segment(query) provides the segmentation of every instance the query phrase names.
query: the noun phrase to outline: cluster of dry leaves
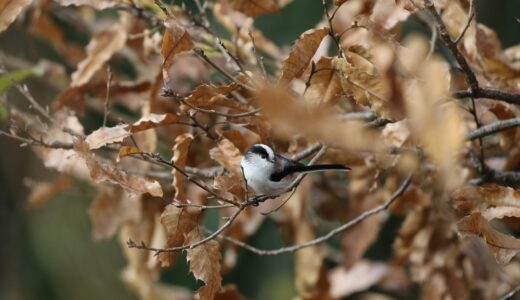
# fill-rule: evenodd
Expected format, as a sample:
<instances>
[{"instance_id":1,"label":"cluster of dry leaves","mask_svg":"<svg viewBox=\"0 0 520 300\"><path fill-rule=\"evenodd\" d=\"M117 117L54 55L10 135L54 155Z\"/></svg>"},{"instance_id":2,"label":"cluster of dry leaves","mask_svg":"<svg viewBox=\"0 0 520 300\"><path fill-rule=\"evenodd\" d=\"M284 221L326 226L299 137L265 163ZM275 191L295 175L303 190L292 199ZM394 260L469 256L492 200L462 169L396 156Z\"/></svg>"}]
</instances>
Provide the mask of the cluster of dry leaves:
<instances>
[{"instance_id":1,"label":"cluster of dry leaves","mask_svg":"<svg viewBox=\"0 0 520 300\"><path fill-rule=\"evenodd\" d=\"M33 186L29 204L40 205L75 182L71 178L88 181L99 190L89 209L94 239L119 238L128 263L122 274L123 281L142 299L191 299L195 294L202 299L245 299L235 285L221 286L222 276L235 267L238 251L251 251L262 256L294 252L296 264L296 288L301 299L338 299L374 286L389 293L366 292L363 299L394 299L390 294L427 299L497 299L520 285L520 262L513 257L520 251L520 241L512 233L520 228L520 173L515 172L520 164L518 105L520 101L520 47L502 49L493 30L477 22L471 0L348 0L337 0L324 9L324 20L301 35L290 49L281 49L254 27L254 17L278 12L291 1L255 0L195 1L197 11L159 1L89 0L58 0L54 1L0 0L0 32L6 29L24 10L31 35L49 41L62 58L61 64L45 62L54 84L61 91L48 109L41 107L28 88L13 82L31 104L32 111L10 103L10 132L1 133L32 147L47 168L56 169L61 178ZM239 162L247 147L260 142L299 158L346 164L354 169L347 175L333 173L306 177L293 192L253 205L258 198L244 184ZM174 265L181 251L186 251L191 273L205 284L196 291L159 282L162 269ZM404 219L393 243L393 253L387 262L364 259L367 249L376 242L391 213ZM246 243L266 218L273 218L289 247L263 250ZM401 36L401 25L414 19L431 31L431 40L419 35ZM74 30L92 37L85 48L67 38L62 25L69 23ZM219 229L203 227L205 212L217 209L221 222ZM96 130L86 130L81 121L91 114L104 115ZM226 38L218 36L208 15L229 32ZM130 77L117 66L124 62L131 65L136 76ZM116 13L99 19L93 12L108 8ZM435 48L447 49L449 60L435 53ZM71 66L76 70L68 77L62 65ZM331 239L339 239L339 248L327 242Z\"/></svg>"}]
</instances>

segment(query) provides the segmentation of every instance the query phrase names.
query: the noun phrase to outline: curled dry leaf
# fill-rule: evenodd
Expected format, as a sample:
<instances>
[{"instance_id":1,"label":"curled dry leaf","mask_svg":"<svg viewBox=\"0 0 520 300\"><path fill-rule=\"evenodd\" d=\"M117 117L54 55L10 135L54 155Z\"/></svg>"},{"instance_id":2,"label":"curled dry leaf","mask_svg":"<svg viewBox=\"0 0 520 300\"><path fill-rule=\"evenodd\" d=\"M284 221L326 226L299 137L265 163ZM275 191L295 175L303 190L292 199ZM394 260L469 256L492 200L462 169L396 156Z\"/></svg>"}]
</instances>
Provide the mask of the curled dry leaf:
<instances>
[{"instance_id":1,"label":"curled dry leaf","mask_svg":"<svg viewBox=\"0 0 520 300\"><path fill-rule=\"evenodd\" d=\"M461 233L468 233L475 234L482 237L491 249L494 254L496 259L499 264L507 264L514 256L520 252L520 239L517 239L512 236L502 233L492 227L486 219L479 213L474 213L465 217L458 221L458 228Z\"/></svg>"},{"instance_id":2,"label":"curled dry leaf","mask_svg":"<svg viewBox=\"0 0 520 300\"><path fill-rule=\"evenodd\" d=\"M310 103L321 104L334 105L337 99L342 93L342 88L340 78L332 65L332 58L325 57L321 57L316 64L316 70L309 83L310 84L305 94L305 98L312 102Z\"/></svg>"},{"instance_id":3,"label":"curled dry leaf","mask_svg":"<svg viewBox=\"0 0 520 300\"><path fill-rule=\"evenodd\" d=\"M149 129L155 128L172 124L178 122L178 118L176 115L169 113L159 114L151 113L144 116L130 126L129 126L128 130L131 132L137 132Z\"/></svg>"},{"instance_id":4,"label":"curled dry leaf","mask_svg":"<svg viewBox=\"0 0 520 300\"><path fill-rule=\"evenodd\" d=\"M197 291L200 299L213 299L218 291L220 290L222 278L220 272L221 267L220 262L221 256L219 243L214 240L210 240L210 241L192 249L187 249L187 259L189 263L190 271L194 274L195 279L203 281L206 284ZM186 239L186 244L192 244L202 239L202 237L199 232L198 228L194 228L188 235Z\"/></svg>"},{"instance_id":5,"label":"curled dry leaf","mask_svg":"<svg viewBox=\"0 0 520 300\"><path fill-rule=\"evenodd\" d=\"M265 115L271 122L276 134L289 138L292 138L294 134L305 134L308 138L322 141L327 144L332 144L350 149L377 149L382 146L378 141L374 132L369 129L360 122L356 121L341 121L332 117L336 113L332 110L325 106L304 105L303 101L298 101L285 91L278 88L267 88L259 92L257 99Z\"/></svg>"},{"instance_id":6,"label":"curled dry leaf","mask_svg":"<svg viewBox=\"0 0 520 300\"><path fill-rule=\"evenodd\" d=\"M173 153L172 162L178 167L182 169L186 166L186 164L188 157L188 151L192 142L194 138L192 134L187 133L179 136L175 139L175 144L173 148ZM172 184L175 189L174 201L184 202L186 201L185 192L185 178L183 174L181 174L176 168L172 169L173 182Z\"/></svg>"},{"instance_id":7,"label":"curled dry leaf","mask_svg":"<svg viewBox=\"0 0 520 300\"><path fill-rule=\"evenodd\" d=\"M95 157L94 154L89 151L89 147L87 143L79 141L75 145L75 151L84 161L90 172L90 176L92 180L98 183L107 183L116 184L122 187L123 189L131 194L139 194L148 193L153 196L158 197L163 197L163 192L161 186L156 180L151 180L134 175L128 174L121 170L120 170L113 166L99 162Z\"/></svg>"},{"instance_id":8,"label":"curled dry leaf","mask_svg":"<svg viewBox=\"0 0 520 300\"><path fill-rule=\"evenodd\" d=\"M223 138L218 142L217 146L210 150L210 157L214 160L221 164L225 168L238 178L242 178L242 173L240 163L242 156L239 149L229 140L227 138Z\"/></svg>"},{"instance_id":9,"label":"curled dry leaf","mask_svg":"<svg viewBox=\"0 0 520 300\"><path fill-rule=\"evenodd\" d=\"M349 269L345 269L344 267L337 267L329 272L330 290L331 297L344 298L356 292L365 290L380 281L392 271L386 264L382 263L366 261L367 260L361 260Z\"/></svg>"},{"instance_id":10,"label":"curled dry leaf","mask_svg":"<svg viewBox=\"0 0 520 300\"><path fill-rule=\"evenodd\" d=\"M185 100L193 106L202 108L217 105L228 106L233 107L237 107L237 103L228 99L224 96L239 88L236 83L232 83L228 85L223 85L217 86L210 84L202 84L198 86L187 96ZM184 106L182 110L186 111L190 108Z\"/></svg>"},{"instance_id":11,"label":"curled dry leaf","mask_svg":"<svg viewBox=\"0 0 520 300\"><path fill-rule=\"evenodd\" d=\"M250 17L254 18L263 14L279 12L280 9L273 0L228 0L234 9L241 12Z\"/></svg>"},{"instance_id":12,"label":"curled dry leaf","mask_svg":"<svg viewBox=\"0 0 520 300\"><path fill-rule=\"evenodd\" d=\"M128 131L128 125L123 124L112 127L102 127L88 135L85 140L88 145L90 150L97 149L109 144L122 142L125 138L131 135L132 133Z\"/></svg>"},{"instance_id":13,"label":"curled dry leaf","mask_svg":"<svg viewBox=\"0 0 520 300\"><path fill-rule=\"evenodd\" d=\"M196 214L192 213L186 208L179 208L172 205L167 205L161 216L161 222L166 230L167 237L166 248L182 246L185 243L187 234L193 230L196 226L197 217ZM164 252L158 254L158 259L160 262L162 267L168 267L173 265L174 261L178 254L177 252Z\"/></svg>"},{"instance_id":14,"label":"curled dry leaf","mask_svg":"<svg viewBox=\"0 0 520 300\"><path fill-rule=\"evenodd\" d=\"M412 68L417 78L409 82L405 92L405 103L413 135L422 143L427 154L440 169L442 184L449 190L459 186L463 179L459 174L463 171L454 171L458 166L458 157L466 140L466 126L464 122L464 112L457 103L450 98L450 78L449 65L436 56L426 61L419 57L409 57L409 64L413 61L422 67ZM423 49L427 43L423 38L413 37L407 42L411 50L417 49L417 53L424 53Z\"/></svg>"},{"instance_id":15,"label":"curled dry leaf","mask_svg":"<svg viewBox=\"0 0 520 300\"><path fill-rule=\"evenodd\" d=\"M351 96L358 104L368 106L373 111L380 116L387 119L394 120L399 119L401 116L394 111L392 103L389 98L390 92L389 88L380 75L377 75L374 65L364 57L354 52L350 51L346 53L346 58L341 58L337 57L332 60L332 65L338 70L344 94Z\"/></svg>"},{"instance_id":16,"label":"curled dry leaf","mask_svg":"<svg viewBox=\"0 0 520 300\"><path fill-rule=\"evenodd\" d=\"M321 279L323 262L325 254L320 244L302 249L296 253L295 271L296 273L296 287L300 296L306 297L321 292L319 284ZM304 180L295 192L292 199L284 206L284 211L289 215L294 233L295 243L299 244L316 238L316 231L313 219L309 212L310 201L311 183L309 180Z\"/></svg>"},{"instance_id":17,"label":"curled dry leaf","mask_svg":"<svg viewBox=\"0 0 520 300\"><path fill-rule=\"evenodd\" d=\"M191 50L194 46L191 38L189 34L186 29L179 24L173 21L166 21L165 24L165 32L163 38L161 53L164 60L162 69L163 73L163 78L165 82L169 82L170 78L169 73L169 67L173 64L175 56L180 53L186 51Z\"/></svg>"},{"instance_id":18,"label":"curled dry leaf","mask_svg":"<svg viewBox=\"0 0 520 300\"><path fill-rule=\"evenodd\" d=\"M169 113L161 114L155 114L151 113L143 117L131 125L122 124L112 127L102 127L88 135L85 141L86 141L91 150L100 148L108 144L116 143L120 143L127 137L137 132L168 125L176 123L178 120L177 116ZM131 154L133 153L128 153L124 156Z\"/></svg>"},{"instance_id":19,"label":"curled dry leaf","mask_svg":"<svg viewBox=\"0 0 520 300\"><path fill-rule=\"evenodd\" d=\"M31 4L32 0L0 0L0 32L5 31L21 12L24 8Z\"/></svg>"},{"instance_id":20,"label":"curled dry leaf","mask_svg":"<svg viewBox=\"0 0 520 300\"><path fill-rule=\"evenodd\" d=\"M81 86L89 82L93 76L115 53L123 48L126 42L127 34L125 30L121 24L115 24L110 28L96 33L92 38L86 48L87 53L87 57L78 64L78 68L71 76L72 81L71 84L72 87Z\"/></svg>"},{"instance_id":21,"label":"curled dry leaf","mask_svg":"<svg viewBox=\"0 0 520 300\"><path fill-rule=\"evenodd\" d=\"M283 62L279 82L283 84L287 84L293 79L301 76L309 64L312 58L316 52L323 39L328 33L329 28L312 29L303 33L293 46L289 55Z\"/></svg>"},{"instance_id":22,"label":"curled dry leaf","mask_svg":"<svg viewBox=\"0 0 520 300\"><path fill-rule=\"evenodd\" d=\"M266 53L274 58L281 59L281 51L275 44L264 36L262 32L253 27L253 19L245 16L243 14L233 10L227 2L217 2L213 7L213 13L217 21L229 32L238 36L237 44L239 47L239 52L243 48L249 50L253 47L252 42L249 32L252 35L257 49ZM250 51L241 51L241 55L254 59ZM237 33L237 28L239 29Z\"/></svg>"}]
</instances>

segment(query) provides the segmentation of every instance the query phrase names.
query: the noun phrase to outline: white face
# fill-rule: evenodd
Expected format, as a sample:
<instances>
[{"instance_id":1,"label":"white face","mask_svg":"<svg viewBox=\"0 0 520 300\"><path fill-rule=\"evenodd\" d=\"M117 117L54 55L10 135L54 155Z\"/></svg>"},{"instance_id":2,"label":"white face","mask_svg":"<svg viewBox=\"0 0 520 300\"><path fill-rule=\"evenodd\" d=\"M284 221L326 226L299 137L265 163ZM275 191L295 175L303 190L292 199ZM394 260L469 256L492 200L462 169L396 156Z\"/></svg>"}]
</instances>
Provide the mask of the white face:
<instances>
[{"instance_id":1,"label":"white face","mask_svg":"<svg viewBox=\"0 0 520 300\"><path fill-rule=\"evenodd\" d=\"M265 145L261 144L256 144L251 147L246 153L242 159L241 164L244 170L244 175L248 181L262 179L267 180L274 170L274 160L275 156L273 150L269 147Z\"/></svg>"}]
</instances>

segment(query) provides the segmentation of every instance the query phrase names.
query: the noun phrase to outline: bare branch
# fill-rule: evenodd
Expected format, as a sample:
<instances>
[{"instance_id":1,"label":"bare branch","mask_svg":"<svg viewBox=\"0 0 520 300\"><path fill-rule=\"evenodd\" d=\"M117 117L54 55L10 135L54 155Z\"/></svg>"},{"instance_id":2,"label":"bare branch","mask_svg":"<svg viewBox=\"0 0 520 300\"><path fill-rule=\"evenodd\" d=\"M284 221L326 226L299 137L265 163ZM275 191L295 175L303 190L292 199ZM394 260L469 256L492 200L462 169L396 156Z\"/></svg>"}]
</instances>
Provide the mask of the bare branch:
<instances>
[{"instance_id":1,"label":"bare branch","mask_svg":"<svg viewBox=\"0 0 520 300\"><path fill-rule=\"evenodd\" d=\"M479 88L479 84L476 76L467 62L466 59L458 49L456 43L452 39L446 28L440 15L437 11L432 0L425 0L425 7L430 13L434 19L437 30L441 39L450 51L463 71L465 75L466 81L470 88L473 92Z\"/></svg>"},{"instance_id":2,"label":"bare branch","mask_svg":"<svg viewBox=\"0 0 520 300\"><path fill-rule=\"evenodd\" d=\"M518 93L507 92L492 88L480 88L480 87L474 90L467 90L457 91L453 93L453 97L461 99L462 98L474 97L475 99L479 98L483 98L499 100L512 104L520 104L520 94Z\"/></svg>"},{"instance_id":3,"label":"bare branch","mask_svg":"<svg viewBox=\"0 0 520 300\"><path fill-rule=\"evenodd\" d=\"M520 118L511 118L513 119L502 120L487 124L468 133L467 138L470 140L472 140L493 134L513 127L520 126Z\"/></svg>"},{"instance_id":4,"label":"bare branch","mask_svg":"<svg viewBox=\"0 0 520 300\"><path fill-rule=\"evenodd\" d=\"M518 286L500 298L500 300L508 300L513 298L515 294L518 294L516 293L520 292L520 285Z\"/></svg>"},{"instance_id":5,"label":"bare branch","mask_svg":"<svg viewBox=\"0 0 520 300\"><path fill-rule=\"evenodd\" d=\"M263 250L240 241L225 237L222 238L231 242L234 244L258 255L265 256L270 256L293 252L312 246L314 246L325 242L337 234L345 231L361 222L369 217L385 210L402 195L404 194L411 182L412 175L410 174L405 179L391 197L383 204L364 212L360 215L352 220L330 231L326 234L310 241L303 243L281 248L272 250Z\"/></svg>"}]
</instances>

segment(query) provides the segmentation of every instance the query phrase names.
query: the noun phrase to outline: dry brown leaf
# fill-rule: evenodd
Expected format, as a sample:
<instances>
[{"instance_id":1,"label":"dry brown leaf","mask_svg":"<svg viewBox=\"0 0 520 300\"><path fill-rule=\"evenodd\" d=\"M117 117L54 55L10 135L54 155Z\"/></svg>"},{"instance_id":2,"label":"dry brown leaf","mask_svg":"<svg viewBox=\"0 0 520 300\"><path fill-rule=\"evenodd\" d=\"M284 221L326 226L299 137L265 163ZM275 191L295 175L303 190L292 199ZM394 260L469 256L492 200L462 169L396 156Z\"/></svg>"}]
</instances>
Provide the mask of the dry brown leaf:
<instances>
[{"instance_id":1,"label":"dry brown leaf","mask_svg":"<svg viewBox=\"0 0 520 300\"><path fill-rule=\"evenodd\" d=\"M213 299L218 291L220 290L222 278L220 273L221 269L220 261L221 256L219 243L215 240L211 240L195 248L187 250L187 260L189 263L190 270L196 279L204 282L205 286L201 287L197 292L201 300L202 299ZM194 228L189 234L186 239L186 244L192 244L202 239L202 237L199 232L198 228Z\"/></svg>"},{"instance_id":2,"label":"dry brown leaf","mask_svg":"<svg viewBox=\"0 0 520 300\"><path fill-rule=\"evenodd\" d=\"M359 121L342 121L333 117L334 111L325 106L304 105L304 101L298 101L285 91L277 88L266 88L258 93L257 99L264 114L271 121L273 128L275 134L288 138L292 138L296 135L304 135L308 138L322 141L326 144L332 144L351 149L376 149L382 146L376 137L375 132L371 131Z\"/></svg>"},{"instance_id":3,"label":"dry brown leaf","mask_svg":"<svg viewBox=\"0 0 520 300\"><path fill-rule=\"evenodd\" d=\"M182 208L178 208L173 205L167 205L161 216L161 222L165 228L167 233L167 241L165 246L166 248L182 246L186 240L186 236L196 227L196 215L191 213L188 209ZM173 265L174 261L178 254L178 252L163 252L158 255L158 259L160 262L162 267L168 267Z\"/></svg>"},{"instance_id":4,"label":"dry brown leaf","mask_svg":"<svg viewBox=\"0 0 520 300\"><path fill-rule=\"evenodd\" d=\"M234 9L241 12L250 17L254 18L261 15L271 13L279 12L280 9L273 0L228 0Z\"/></svg>"},{"instance_id":5,"label":"dry brown leaf","mask_svg":"<svg viewBox=\"0 0 520 300\"><path fill-rule=\"evenodd\" d=\"M163 78L165 82L170 82L169 69L173 63L175 56L180 53L186 51L191 50L194 46L190 36L186 29L173 21L165 22L165 32L163 38L161 53L163 57Z\"/></svg>"},{"instance_id":6,"label":"dry brown leaf","mask_svg":"<svg viewBox=\"0 0 520 300\"><path fill-rule=\"evenodd\" d=\"M491 249L494 254L496 259L499 264L507 264L516 254L520 252L520 239L516 239L515 237L502 233L492 228L486 219L479 213L474 213L461 219L457 223L459 231L466 234L468 233L475 234L482 237Z\"/></svg>"},{"instance_id":7,"label":"dry brown leaf","mask_svg":"<svg viewBox=\"0 0 520 300\"><path fill-rule=\"evenodd\" d=\"M102 10L108 8L116 6L116 5L121 4L125 2L124 0L56 0L57 3L64 6L90 6L98 10Z\"/></svg>"},{"instance_id":8,"label":"dry brown leaf","mask_svg":"<svg viewBox=\"0 0 520 300\"><path fill-rule=\"evenodd\" d=\"M31 4L32 0L0 0L0 32L5 31L21 12L24 8Z\"/></svg>"},{"instance_id":9,"label":"dry brown leaf","mask_svg":"<svg viewBox=\"0 0 520 300\"><path fill-rule=\"evenodd\" d=\"M325 258L325 254L320 244L302 249L296 252L295 273L295 283L299 296L307 297L321 292L319 285L322 273L323 259ZM287 212L292 223L292 229L294 232L294 243L299 244L317 238L316 231L312 216L309 213L311 180L304 180L298 187L294 194L292 199L284 206L284 211Z\"/></svg>"},{"instance_id":10,"label":"dry brown leaf","mask_svg":"<svg viewBox=\"0 0 520 300\"><path fill-rule=\"evenodd\" d=\"M209 84L202 84L198 86L186 97L186 101L190 103L192 106L199 107L205 107L212 106L216 104L225 106L229 106L234 108L237 107L236 102L230 100L225 97L229 93L238 89L238 85L234 83L230 83L232 84L217 86ZM190 108L184 107L183 111L186 111Z\"/></svg>"},{"instance_id":11,"label":"dry brown leaf","mask_svg":"<svg viewBox=\"0 0 520 300\"><path fill-rule=\"evenodd\" d=\"M337 267L329 272L330 290L331 297L344 298L356 292L363 291L382 280L391 270L385 263L372 262L364 260L360 260L353 266L349 269L345 269L344 267Z\"/></svg>"},{"instance_id":12,"label":"dry brown leaf","mask_svg":"<svg viewBox=\"0 0 520 300\"><path fill-rule=\"evenodd\" d=\"M339 76L344 93L351 96L359 104L370 107L373 112L386 119L397 120L402 116L393 110L393 103L389 101L390 92L389 88L380 75L376 75L375 66L359 54L350 51L346 52L347 58L333 58L332 65L340 72Z\"/></svg>"},{"instance_id":13,"label":"dry brown leaf","mask_svg":"<svg viewBox=\"0 0 520 300\"><path fill-rule=\"evenodd\" d=\"M229 140L224 138L218 142L217 146L210 150L210 157L214 160L221 164L225 168L238 178L242 178L242 173L240 163L242 156L239 149Z\"/></svg>"},{"instance_id":14,"label":"dry brown leaf","mask_svg":"<svg viewBox=\"0 0 520 300\"><path fill-rule=\"evenodd\" d=\"M99 162L95 157L94 154L89 151L89 147L87 143L79 141L75 145L74 151L75 150L85 162L90 172L90 176L92 180L98 183L109 183L118 185L131 194L139 194L148 193L153 196L158 197L162 197L163 193L161 185L155 180L151 180L134 175L128 174L121 170L120 170L113 166Z\"/></svg>"},{"instance_id":15,"label":"dry brown leaf","mask_svg":"<svg viewBox=\"0 0 520 300\"><path fill-rule=\"evenodd\" d=\"M72 87L81 86L89 82L93 76L115 53L123 48L126 42L127 34L123 26L119 24L115 24L110 28L96 33L92 38L86 48L87 53L87 57L78 64L78 68L71 76L72 81L71 84Z\"/></svg>"},{"instance_id":16,"label":"dry brown leaf","mask_svg":"<svg viewBox=\"0 0 520 300\"><path fill-rule=\"evenodd\" d=\"M175 142L173 149L173 154L172 161L178 168L184 169L188 158L188 153L191 143L194 138L192 134L188 133L176 137ZM185 190L185 177L176 168L172 169L173 182L172 184L175 189L174 201L184 202L186 201Z\"/></svg>"},{"instance_id":17,"label":"dry brown leaf","mask_svg":"<svg viewBox=\"0 0 520 300\"><path fill-rule=\"evenodd\" d=\"M388 30L392 29L401 22L406 20L411 13L407 10L398 6L394 1L375 1L370 18L370 20Z\"/></svg>"},{"instance_id":18,"label":"dry brown leaf","mask_svg":"<svg viewBox=\"0 0 520 300\"><path fill-rule=\"evenodd\" d=\"M160 114L151 113L144 116L130 126L129 126L128 130L131 132L137 132L149 129L154 128L160 127L172 124L178 122L178 117L175 115L170 113Z\"/></svg>"},{"instance_id":19,"label":"dry brown leaf","mask_svg":"<svg viewBox=\"0 0 520 300\"><path fill-rule=\"evenodd\" d=\"M295 43L288 57L283 62L279 82L283 84L287 84L293 79L301 76L309 64L312 58L316 52L323 39L328 33L330 29L326 28L312 29L304 32Z\"/></svg>"},{"instance_id":20,"label":"dry brown leaf","mask_svg":"<svg viewBox=\"0 0 520 300\"><path fill-rule=\"evenodd\" d=\"M97 149L104 146L108 144L116 143L120 143L127 137L131 135L131 132L128 131L128 125L123 124L112 127L102 127L93 132L86 137L85 141L88 145L90 150Z\"/></svg>"},{"instance_id":21,"label":"dry brown leaf","mask_svg":"<svg viewBox=\"0 0 520 300\"><path fill-rule=\"evenodd\" d=\"M419 54L402 59L408 60L408 64L418 64L410 69L417 78L409 80L405 93L406 110L409 117L410 127L415 138L419 140L424 147L425 152L440 169L441 184L448 190L458 187L464 179L461 175L462 170L454 171L459 168L458 159L466 139L466 126L464 122L464 112L455 100L450 98L450 77L449 66L446 62L435 56L425 62L426 54L423 49L427 46L427 41L419 37L411 37L407 42L409 49Z\"/></svg>"},{"instance_id":22,"label":"dry brown leaf","mask_svg":"<svg viewBox=\"0 0 520 300\"><path fill-rule=\"evenodd\" d=\"M89 214L91 219L93 236L96 240L112 238L119 228L122 223L126 222L137 221L140 216L140 197L131 197L122 190L121 188L108 186L103 186L89 208Z\"/></svg>"},{"instance_id":23,"label":"dry brown leaf","mask_svg":"<svg viewBox=\"0 0 520 300\"><path fill-rule=\"evenodd\" d=\"M340 78L337 73L333 68L332 63L332 59L327 57L321 57L319 61L316 64L316 73L311 77L310 85L305 94L305 98L310 100L311 103L320 104L334 105L337 99L341 94L343 90L342 89Z\"/></svg>"},{"instance_id":24,"label":"dry brown leaf","mask_svg":"<svg viewBox=\"0 0 520 300\"><path fill-rule=\"evenodd\" d=\"M262 32L253 27L253 19L245 16L243 14L232 9L230 5L226 2L217 2L213 7L213 13L217 21L229 32L238 36L237 45L241 56L248 57L254 59L250 51L244 51L246 50L250 50L253 45L249 33L253 36L257 49L268 54L272 57L280 60L282 57L280 49L271 41L264 36ZM239 30L237 33L237 27Z\"/></svg>"},{"instance_id":25,"label":"dry brown leaf","mask_svg":"<svg viewBox=\"0 0 520 300\"><path fill-rule=\"evenodd\" d=\"M64 175L55 181L38 183L31 187L31 191L28 197L27 203L29 207L38 207L44 204L53 197L68 188L73 183L71 177Z\"/></svg>"}]
</instances>

